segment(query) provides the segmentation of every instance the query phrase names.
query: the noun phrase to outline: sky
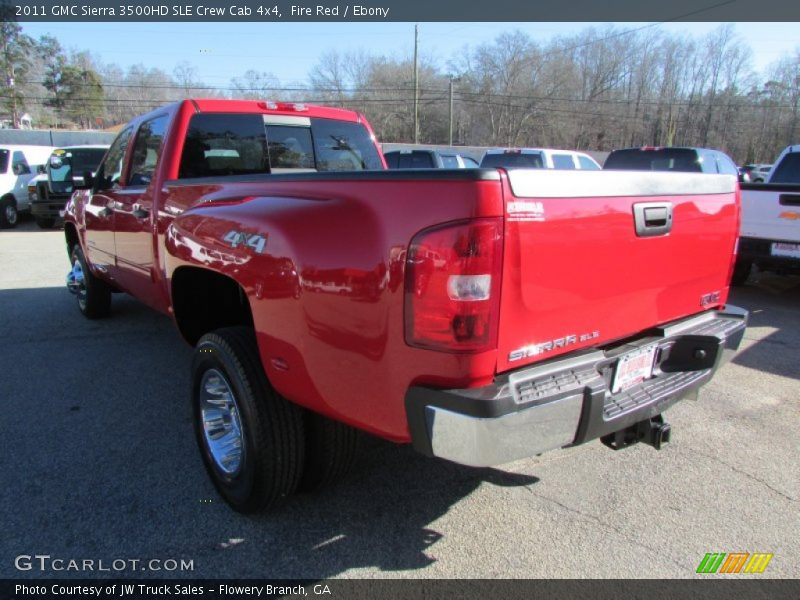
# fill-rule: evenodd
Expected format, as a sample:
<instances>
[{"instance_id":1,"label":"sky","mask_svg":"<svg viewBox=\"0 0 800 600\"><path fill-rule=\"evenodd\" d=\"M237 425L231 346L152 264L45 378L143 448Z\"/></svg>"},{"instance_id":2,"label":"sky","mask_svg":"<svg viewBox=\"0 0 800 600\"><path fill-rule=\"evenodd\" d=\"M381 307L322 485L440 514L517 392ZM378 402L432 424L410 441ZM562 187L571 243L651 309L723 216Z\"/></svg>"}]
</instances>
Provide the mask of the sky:
<instances>
[{"instance_id":1,"label":"sky","mask_svg":"<svg viewBox=\"0 0 800 600\"><path fill-rule=\"evenodd\" d=\"M307 83L307 75L323 53L333 50L345 51L362 49L370 53L396 57L410 57L413 53L414 23L139 23L27 23L22 24L24 33L37 38L47 33L56 37L66 49L88 50L105 63L115 63L124 68L139 63L171 73L179 63L186 61L195 68L197 79L208 85L227 85L232 77L239 76L250 69L273 73L283 85L301 85ZM445 69L448 61L463 51L465 46L490 42L501 33L518 29L543 43L555 36L575 34L589 27L602 27L604 23L419 23L420 53ZM797 23L735 23L735 31L753 51L753 66L758 73L783 55L800 50L800 36ZM693 36L701 36L715 29L720 23L615 23L619 28L659 28L672 33L685 32Z\"/></svg>"}]
</instances>

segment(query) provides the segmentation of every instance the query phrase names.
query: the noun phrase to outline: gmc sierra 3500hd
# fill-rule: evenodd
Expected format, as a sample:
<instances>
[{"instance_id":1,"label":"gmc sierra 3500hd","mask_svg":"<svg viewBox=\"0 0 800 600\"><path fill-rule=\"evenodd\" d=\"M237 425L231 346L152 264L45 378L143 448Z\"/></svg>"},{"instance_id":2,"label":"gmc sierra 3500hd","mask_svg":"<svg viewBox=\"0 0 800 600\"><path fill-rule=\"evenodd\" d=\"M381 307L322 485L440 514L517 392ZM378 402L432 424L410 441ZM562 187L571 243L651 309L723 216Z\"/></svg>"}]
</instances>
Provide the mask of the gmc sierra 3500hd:
<instances>
[{"instance_id":1,"label":"gmc sierra 3500hd","mask_svg":"<svg viewBox=\"0 0 800 600\"><path fill-rule=\"evenodd\" d=\"M65 233L72 268L66 280L86 318L107 316L113 291L124 291L172 317L184 338L195 347L191 392L196 436L206 468L220 493L233 508L244 513L268 507L299 489L313 490L338 478L352 462L359 429L425 453L471 466L494 465L598 438L617 449L642 440L658 447L670 437L660 413L710 380L725 355L739 347L748 313L726 304L738 227L738 184L733 176L630 172L480 169L464 170L387 170L365 117L350 111L297 104L249 101L187 100L149 112L124 127L92 179L90 172L66 208Z\"/></svg>"}]
</instances>

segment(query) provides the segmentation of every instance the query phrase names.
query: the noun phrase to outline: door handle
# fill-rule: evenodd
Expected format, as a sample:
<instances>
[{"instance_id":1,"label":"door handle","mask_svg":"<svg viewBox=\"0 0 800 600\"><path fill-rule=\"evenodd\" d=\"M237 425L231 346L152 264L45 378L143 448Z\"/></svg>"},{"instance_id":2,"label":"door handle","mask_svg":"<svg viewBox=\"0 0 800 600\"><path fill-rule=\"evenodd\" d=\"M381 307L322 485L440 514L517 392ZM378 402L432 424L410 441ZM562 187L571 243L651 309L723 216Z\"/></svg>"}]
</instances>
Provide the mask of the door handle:
<instances>
[{"instance_id":1,"label":"door handle","mask_svg":"<svg viewBox=\"0 0 800 600\"><path fill-rule=\"evenodd\" d=\"M141 207L141 205L137 203L132 206L132 214L135 218L140 219L145 219L150 215L149 211Z\"/></svg>"},{"instance_id":2,"label":"door handle","mask_svg":"<svg viewBox=\"0 0 800 600\"><path fill-rule=\"evenodd\" d=\"M634 220L636 235L640 237L647 237L665 235L671 231L673 219L673 206L671 202L647 202L643 203L637 203L633 205Z\"/></svg>"}]
</instances>

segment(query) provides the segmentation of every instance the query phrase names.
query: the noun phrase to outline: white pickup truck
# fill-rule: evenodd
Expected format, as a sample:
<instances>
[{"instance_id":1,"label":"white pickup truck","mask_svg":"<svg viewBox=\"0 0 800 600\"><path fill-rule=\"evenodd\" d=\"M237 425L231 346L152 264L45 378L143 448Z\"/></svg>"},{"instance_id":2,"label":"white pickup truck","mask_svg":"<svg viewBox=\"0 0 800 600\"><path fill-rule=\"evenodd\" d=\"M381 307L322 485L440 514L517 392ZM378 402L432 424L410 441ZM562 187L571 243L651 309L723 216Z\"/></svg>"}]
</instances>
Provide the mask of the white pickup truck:
<instances>
[{"instance_id":1,"label":"white pickup truck","mask_svg":"<svg viewBox=\"0 0 800 600\"><path fill-rule=\"evenodd\" d=\"M18 212L26 211L30 209L27 184L36 174L40 165L44 165L54 148L44 146L12 145L2 144L0 148L0 228L15 228L18 218Z\"/></svg>"},{"instance_id":2,"label":"white pickup truck","mask_svg":"<svg viewBox=\"0 0 800 600\"><path fill-rule=\"evenodd\" d=\"M732 280L733 285L741 285L746 281L754 263L761 270L785 273L800 272L800 145L793 145L786 148L778 158L765 183L761 184L742 184L742 208L740 236L737 261Z\"/></svg>"}]
</instances>

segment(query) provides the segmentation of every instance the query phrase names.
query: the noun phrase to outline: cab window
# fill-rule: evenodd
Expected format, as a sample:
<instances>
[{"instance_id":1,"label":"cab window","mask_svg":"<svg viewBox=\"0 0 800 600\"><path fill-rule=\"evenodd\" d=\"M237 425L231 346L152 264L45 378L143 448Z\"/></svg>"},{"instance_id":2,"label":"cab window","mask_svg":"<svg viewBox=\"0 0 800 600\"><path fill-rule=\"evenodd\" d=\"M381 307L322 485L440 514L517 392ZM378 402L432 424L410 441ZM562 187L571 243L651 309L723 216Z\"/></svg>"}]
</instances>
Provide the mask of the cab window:
<instances>
[{"instance_id":1,"label":"cab window","mask_svg":"<svg viewBox=\"0 0 800 600\"><path fill-rule=\"evenodd\" d=\"M130 173L128 180L128 186L147 186L152 180L160 153L166 129L168 118L166 114L144 122L141 126L137 134L132 156Z\"/></svg>"},{"instance_id":2,"label":"cab window","mask_svg":"<svg viewBox=\"0 0 800 600\"><path fill-rule=\"evenodd\" d=\"M122 174L126 152L131 138L132 128L128 128L120 133L113 143L108 152L105 159L98 170L97 176L96 189L101 190L109 189L118 185Z\"/></svg>"}]
</instances>

